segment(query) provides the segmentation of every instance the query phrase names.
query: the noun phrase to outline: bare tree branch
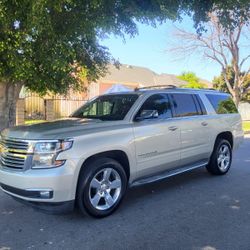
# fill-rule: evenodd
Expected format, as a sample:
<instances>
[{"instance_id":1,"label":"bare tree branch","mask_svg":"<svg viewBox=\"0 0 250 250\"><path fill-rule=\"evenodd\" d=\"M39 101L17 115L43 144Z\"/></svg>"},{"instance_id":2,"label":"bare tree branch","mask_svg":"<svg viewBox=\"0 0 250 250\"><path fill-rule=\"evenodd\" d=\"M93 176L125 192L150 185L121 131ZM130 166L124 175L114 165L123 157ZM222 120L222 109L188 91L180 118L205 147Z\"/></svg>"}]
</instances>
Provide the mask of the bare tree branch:
<instances>
[{"instance_id":1,"label":"bare tree branch","mask_svg":"<svg viewBox=\"0 0 250 250\"><path fill-rule=\"evenodd\" d=\"M249 55L244 58L242 60L239 67L240 69L240 71L242 67L246 60L247 61L250 57L250 55Z\"/></svg>"},{"instance_id":2,"label":"bare tree branch","mask_svg":"<svg viewBox=\"0 0 250 250\"><path fill-rule=\"evenodd\" d=\"M190 32L177 28L176 27L177 32L176 32L175 36L181 43L180 45L172 49L173 52L178 52L184 54L188 53L199 52L199 54L203 54L204 57L216 62L220 65L223 77L228 90L232 95L237 106L242 96L242 87L246 78L250 72L250 67L242 76L241 70L243 65L250 57L250 55L245 56L240 63L240 47L239 43L241 40L241 36L247 28L246 23L242 22L233 30L227 30L219 23L218 19L214 13L210 13L210 21L207 25L207 33L200 36L195 33ZM227 73L227 69L232 66L234 78L233 83L231 81ZM249 32L245 33L249 36ZM244 93L247 91L245 89ZM246 40L244 37L244 41Z\"/></svg>"},{"instance_id":3,"label":"bare tree branch","mask_svg":"<svg viewBox=\"0 0 250 250\"><path fill-rule=\"evenodd\" d=\"M244 24L242 21L239 26L235 41L236 45L238 43L241 35L242 29L244 25Z\"/></svg>"}]
</instances>

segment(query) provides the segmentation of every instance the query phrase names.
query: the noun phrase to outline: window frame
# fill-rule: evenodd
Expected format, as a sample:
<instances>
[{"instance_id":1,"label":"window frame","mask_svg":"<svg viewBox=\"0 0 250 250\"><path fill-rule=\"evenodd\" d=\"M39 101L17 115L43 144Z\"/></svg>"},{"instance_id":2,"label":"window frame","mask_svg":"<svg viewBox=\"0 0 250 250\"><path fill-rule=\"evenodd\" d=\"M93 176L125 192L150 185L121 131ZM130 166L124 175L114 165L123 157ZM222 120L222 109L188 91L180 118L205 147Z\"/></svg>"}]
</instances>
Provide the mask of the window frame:
<instances>
[{"instance_id":1,"label":"window frame","mask_svg":"<svg viewBox=\"0 0 250 250\"><path fill-rule=\"evenodd\" d=\"M201 115L207 115L208 113L206 108L200 96L198 95L200 94L194 94L194 97L198 104L199 108L201 112Z\"/></svg>"}]
</instances>

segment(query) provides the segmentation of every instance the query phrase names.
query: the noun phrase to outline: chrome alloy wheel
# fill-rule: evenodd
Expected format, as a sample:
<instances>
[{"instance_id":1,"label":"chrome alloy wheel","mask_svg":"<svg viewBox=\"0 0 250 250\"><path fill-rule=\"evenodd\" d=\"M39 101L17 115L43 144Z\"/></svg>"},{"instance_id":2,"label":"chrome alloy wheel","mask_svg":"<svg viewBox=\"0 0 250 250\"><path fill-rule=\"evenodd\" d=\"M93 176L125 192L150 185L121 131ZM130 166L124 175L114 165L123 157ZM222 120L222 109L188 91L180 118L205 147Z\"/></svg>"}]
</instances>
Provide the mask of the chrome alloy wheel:
<instances>
[{"instance_id":1,"label":"chrome alloy wheel","mask_svg":"<svg viewBox=\"0 0 250 250\"><path fill-rule=\"evenodd\" d=\"M230 149L228 145L224 144L222 144L219 150L217 160L218 166L221 171L224 172L229 168L231 159Z\"/></svg>"},{"instance_id":2,"label":"chrome alloy wheel","mask_svg":"<svg viewBox=\"0 0 250 250\"><path fill-rule=\"evenodd\" d=\"M110 208L115 204L119 197L121 193L121 189L122 185L121 178L117 171L115 169L111 168L104 168L96 174L93 178L90 183L89 190L89 198L92 205L95 209L100 210L106 210Z\"/></svg>"}]
</instances>

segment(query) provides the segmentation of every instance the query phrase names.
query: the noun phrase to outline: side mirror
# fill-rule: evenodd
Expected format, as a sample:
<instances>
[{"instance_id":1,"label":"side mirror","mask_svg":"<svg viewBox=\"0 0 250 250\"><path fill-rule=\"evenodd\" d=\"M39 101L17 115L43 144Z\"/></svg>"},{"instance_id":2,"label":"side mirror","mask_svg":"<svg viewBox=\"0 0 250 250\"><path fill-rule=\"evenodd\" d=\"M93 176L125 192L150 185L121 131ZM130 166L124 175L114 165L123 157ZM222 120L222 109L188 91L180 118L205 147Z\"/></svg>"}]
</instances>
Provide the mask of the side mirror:
<instances>
[{"instance_id":1,"label":"side mirror","mask_svg":"<svg viewBox=\"0 0 250 250\"><path fill-rule=\"evenodd\" d=\"M138 116L134 119L137 121L141 121L147 119L151 119L158 118L159 115L157 110L142 110L142 111L139 116Z\"/></svg>"}]
</instances>

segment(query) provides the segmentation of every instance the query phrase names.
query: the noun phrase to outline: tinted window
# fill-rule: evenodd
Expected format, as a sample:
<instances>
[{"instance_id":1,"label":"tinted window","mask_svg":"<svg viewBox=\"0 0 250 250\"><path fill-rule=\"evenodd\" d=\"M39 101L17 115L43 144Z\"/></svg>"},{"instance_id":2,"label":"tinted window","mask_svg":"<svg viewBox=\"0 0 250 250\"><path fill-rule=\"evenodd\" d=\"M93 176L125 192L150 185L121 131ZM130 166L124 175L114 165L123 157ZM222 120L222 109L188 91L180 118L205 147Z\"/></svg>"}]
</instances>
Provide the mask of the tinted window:
<instances>
[{"instance_id":1,"label":"tinted window","mask_svg":"<svg viewBox=\"0 0 250 250\"><path fill-rule=\"evenodd\" d=\"M126 94L115 94L117 95L113 95L101 96L97 98L83 106L75 112L72 116L72 117L83 118L98 119L103 120L123 120L130 109L138 97L138 95Z\"/></svg>"},{"instance_id":2,"label":"tinted window","mask_svg":"<svg viewBox=\"0 0 250 250\"><path fill-rule=\"evenodd\" d=\"M206 115L207 113L206 109L199 95L194 95L196 101L196 105L198 106L200 110L200 114L202 115Z\"/></svg>"},{"instance_id":3,"label":"tinted window","mask_svg":"<svg viewBox=\"0 0 250 250\"><path fill-rule=\"evenodd\" d=\"M173 100L173 104L175 112L175 116L177 117L190 116L199 115L196 104L195 103L193 95L189 94L175 93L177 94L171 94L171 96Z\"/></svg>"},{"instance_id":4,"label":"tinted window","mask_svg":"<svg viewBox=\"0 0 250 250\"><path fill-rule=\"evenodd\" d=\"M227 95L223 95L215 94L217 95L212 94L208 94L206 95L210 102L214 108L216 112L216 113L221 114L234 113L238 113L238 111L231 97Z\"/></svg>"},{"instance_id":5,"label":"tinted window","mask_svg":"<svg viewBox=\"0 0 250 250\"><path fill-rule=\"evenodd\" d=\"M165 118L169 118L172 117L171 104L170 104L168 96L165 94L155 94L148 98L144 103L137 114L136 117L139 117L142 112L146 110L157 110L159 116L157 117L161 119Z\"/></svg>"}]
</instances>

